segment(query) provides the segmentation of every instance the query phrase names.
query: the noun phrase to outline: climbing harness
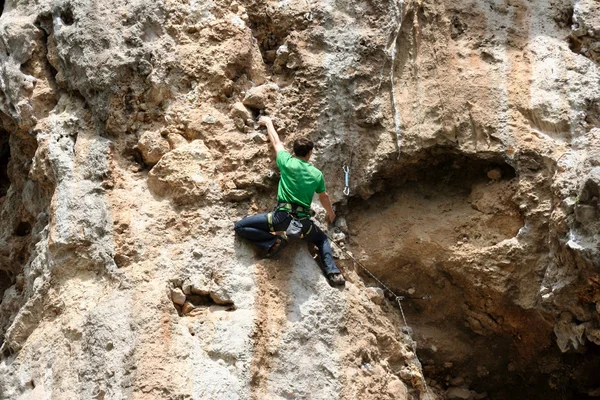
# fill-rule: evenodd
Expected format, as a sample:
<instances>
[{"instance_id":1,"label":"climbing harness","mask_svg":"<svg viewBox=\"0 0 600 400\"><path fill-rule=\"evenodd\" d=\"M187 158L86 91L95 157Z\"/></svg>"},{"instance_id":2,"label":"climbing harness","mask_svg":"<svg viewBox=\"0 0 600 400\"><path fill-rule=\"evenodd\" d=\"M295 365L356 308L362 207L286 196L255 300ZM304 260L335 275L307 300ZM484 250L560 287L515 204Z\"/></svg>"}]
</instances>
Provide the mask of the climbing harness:
<instances>
[{"instance_id":1,"label":"climbing harness","mask_svg":"<svg viewBox=\"0 0 600 400\"><path fill-rule=\"evenodd\" d=\"M344 195L348 196L350 192L349 183L349 175L350 169L348 165L346 163L343 167L343 170L345 174L345 185L344 192L343 190Z\"/></svg>"},{"instance_id":2,"label":"climbing harness","mask_svg":"<svg viewBox=\"0 0 600 400\"><path fill-rule=\"evenodd\" d=\"M428 295L421 297L416 297L402 296L398 295L380 280L358 260L355 257L326 234L327 238L341 251L353 261L353 262L359 266L383 288L389 292L393 296L399 307L406 332L410 336L412 336L412 330L409 326L406 319L401 302L401 301L406 299L417 300L428 300L432 297ZM412 349L415 356L414 360L419 370L424 389L430 399L435 399L425 380L421 363L417 355L417 343L411 338L412 342Z\"/></svg>"},{"instance_id":3,"label":"climbing harness","mask_svg":"<svg viewBox=\"0 0 600 400\"><path fill-rule=\"evenodd\" d=\"M273 210L267 214L267 220L270 232L275 232L273 221L273 214L277 211L284 211L288 213L292 219L286 230L286 235L289 237L302 239L308 236L312 230L314 224L311 222L305 233L303 221L310 219L310 209L291 203L278 203Z\"/></svg>"}]
</instances>

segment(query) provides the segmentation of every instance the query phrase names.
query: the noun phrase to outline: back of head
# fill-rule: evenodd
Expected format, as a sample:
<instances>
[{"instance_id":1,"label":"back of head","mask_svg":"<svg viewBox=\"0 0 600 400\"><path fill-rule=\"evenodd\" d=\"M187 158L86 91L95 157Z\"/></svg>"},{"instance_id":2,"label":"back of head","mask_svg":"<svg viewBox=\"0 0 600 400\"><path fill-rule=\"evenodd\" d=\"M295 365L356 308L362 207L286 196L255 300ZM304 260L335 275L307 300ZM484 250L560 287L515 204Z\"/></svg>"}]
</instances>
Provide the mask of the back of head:
<instances>
[{"instance_id":1,"label":"back of head","mask_svg":"<svg viewBox=\"0 0 600 400\"><path fill-rule=\"evenodd\" d=\"M299 157L304 157L314 148L314 144L312 140L306 137L300 137L295 140L293 146L294 154Z\"/></svg>"}]
</instances>

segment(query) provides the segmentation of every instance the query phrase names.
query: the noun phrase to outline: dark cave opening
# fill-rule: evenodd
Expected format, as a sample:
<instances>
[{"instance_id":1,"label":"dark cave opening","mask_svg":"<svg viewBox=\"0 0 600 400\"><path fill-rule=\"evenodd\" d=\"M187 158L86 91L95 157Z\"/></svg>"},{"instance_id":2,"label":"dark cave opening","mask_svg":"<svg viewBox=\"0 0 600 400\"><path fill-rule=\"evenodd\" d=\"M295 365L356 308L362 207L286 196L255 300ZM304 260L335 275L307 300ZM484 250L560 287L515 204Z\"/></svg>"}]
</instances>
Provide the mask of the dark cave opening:
<instances>
[{"instance_id":1,"label":"dark cave opening","mask_svg":"<svg viewBox=\"0 0 600 400\"><path fill-rule=\"evenodd\" d=\"M0 0L0 16L2 15L4 10L5 0Z\"/></svg>"},{"instance_id":2,"label":"dark cave opening","mask_svg":"<svg viewBox=\"0 0 600 400\"><path fill-rule=\"evenodd\" d=\"M536 309L525 309L515 304L509 299L472 286L475 282L483 287L494 286L494 273L479 272L491 268L509 275L522 266L503 252L525 224L525 218L521 213L521 197L518 191L520 179L526 179L502 157L492 154L474 156L443 148L435 148L394 163L381 170L371 185L369 199L350 198L347 211L348 233L351 250L354 254L367 254L364 265L400 295L431 296L429 301L406 301L404 305L407 320L411 322L426 377L437 391L464 389L473 399L484 395L490 400L542 398L552 400L588 399L600 395L600 377L595 371L600 370L599 347L589 343L586 348L562 354L553 335L552 317Z\"/></svg>"},{"instance_id":3,"label":"dark cave opening","mask_svg":"<svg viewBox=\"0 0 600 400\"><path fill-rule=\"evenodd\" d=\"M60 18L64 24L68 26L73 24L75 22L74 18L73 11L70 4L67 4L65 9L62 10L60 14Z\"/></svg>"},{"instance_id":4,"label":"dark cave opening","mask_svg":"<svg viewBox=\"0 0 600 400\"><path fill-rule=\"evenodd\" d=\"M15 235L21 237L26 236L30 234L32 228L30 223L25 221L23 221L19 223L14 232Z\"/></svg>"},{"instance_id":5,"label":"dark cave opening","mask_svg":"<svg viewBox=\"0 0 600 400\"><path fill-rule=\"evenodd\" d=\"M235 304L230 300L221 298L213 292L203 291L196 291L192 293L185 294L185 301L182 305L172 301L180 317L187 315L191 312L207 309L228 311L228 312L237 310Z\"/></svg>"},{"instance_id":6,"label":"dark cave opening","mask_svg":"<svg viewBox=\"0 0 600 400\"><path fill-rule=\"evenodd\" d=\"M9 133L0 129L0 199L4 197L7 193L10 186L10 182L8 174L8 165L10 158Z\"/></svg>"},{"instance_id":7,"label":"dark cave opening","mask_svg":"<svg viewBox=\"0 0 600 400\"><path fill-rule=\"evenodd\" d=\"M517 176L514 168L499 156L478 154L477 156L461 153L445 147L435 147L413 156L410 160L386 169L379 174L374 181L378 193L382 189L390 189L397 188L408 182L428 181L433 182L445 181L455 185L468 187L473 181L490 179L497 180L509 180ZM500 174L494 173L487 175L495 169Z\"/></svg>"}]
</instances>

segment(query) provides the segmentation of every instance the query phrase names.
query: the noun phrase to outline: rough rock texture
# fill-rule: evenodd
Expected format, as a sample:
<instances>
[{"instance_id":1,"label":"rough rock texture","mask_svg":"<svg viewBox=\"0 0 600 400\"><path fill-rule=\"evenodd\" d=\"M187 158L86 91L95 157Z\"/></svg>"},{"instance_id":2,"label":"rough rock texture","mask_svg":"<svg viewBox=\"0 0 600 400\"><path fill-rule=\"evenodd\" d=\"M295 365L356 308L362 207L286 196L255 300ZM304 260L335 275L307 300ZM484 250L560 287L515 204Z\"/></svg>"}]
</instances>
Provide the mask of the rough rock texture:
<instances>
[{"instance_id":1,"label":"rough rock texture","mask_svg":"<svg viewBox=\"0 0 600 400\"><path fill-rule=\"evenodd\" d=\"M0 8L0 399L56 398L267 399L423 399L427 398L582 399L599 395L600 339L600 5L597 0L366 1L162 1L6 0ZM342 251L335 251L348 282L345 289L330 288L304 244L290 245L278 260L261 260L248 245L234 237L231 223L249 213L264 212L273 206L278 177L272 155L254 120L261 113L271 115L286 145L305 134L318 141L313 164L322 169L339 216L336 226L324 226L324 210L316 203L316 219L339 242L398 294L410 297L401 303L411 329L405 327L398 303ZM350 196L344 196L343 164L350 167Z\"/></svg>"}]
</instances>

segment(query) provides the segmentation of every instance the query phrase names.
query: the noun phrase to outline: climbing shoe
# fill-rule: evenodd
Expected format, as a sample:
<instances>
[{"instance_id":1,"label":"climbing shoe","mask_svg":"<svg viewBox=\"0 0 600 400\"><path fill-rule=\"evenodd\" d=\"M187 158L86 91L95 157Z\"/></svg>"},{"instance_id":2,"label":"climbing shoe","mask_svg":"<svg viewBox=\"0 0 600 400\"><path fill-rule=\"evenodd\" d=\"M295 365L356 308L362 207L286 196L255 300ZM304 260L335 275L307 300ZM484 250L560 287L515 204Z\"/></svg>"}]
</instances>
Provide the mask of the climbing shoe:
<instances>
[{"instance_id":1,"label":"climbing shoe","mask_svg":"<svg viewBox=\"0 0 600 400\"><path fill-rule=\"evenodd\" d=\"M287 240L282 237L278 235L276 237L276 241L267 252L265 256L267 258L272 258L277 254L288 244Z\"/></svg>"},{"instance_id":2,"label":"climbing shoe","mask_svg":"<svg viewBox=\"0 0 600 400\"><path fill-rule=\"evenodd\" d=\"M331 286L341 286L345 285L345 281L346 282L341 273L331 273L327 275L327 277L328 281Z\"/></svg>"}]
</instances>

